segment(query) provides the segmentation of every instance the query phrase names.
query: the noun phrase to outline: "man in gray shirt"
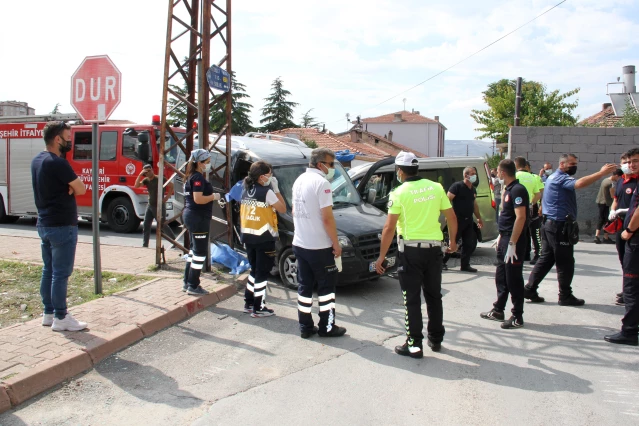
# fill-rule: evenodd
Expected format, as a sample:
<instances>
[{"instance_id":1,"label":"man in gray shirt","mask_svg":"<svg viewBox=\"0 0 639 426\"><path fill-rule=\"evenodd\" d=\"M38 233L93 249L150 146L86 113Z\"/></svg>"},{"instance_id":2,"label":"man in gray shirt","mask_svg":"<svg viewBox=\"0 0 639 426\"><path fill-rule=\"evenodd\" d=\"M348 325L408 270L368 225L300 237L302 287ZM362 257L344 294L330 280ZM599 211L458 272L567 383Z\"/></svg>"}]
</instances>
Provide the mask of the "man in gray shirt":
<instances>
[{"instance_id":1,"label":"man in gray shirt","mask_svg":"<svg viewBox=\"0 0 639 426\"><path fill-rule=\"evenodd\" d=\"M613 175L604 179L601 183L596 199L599 213L599 217L595 234L594 242L598 244L604 243L611 244L615 243L610 239L608 234L604 232L604 236L603 241L599 238L601 231L608 219L610 208L612 204L614 195L614 184L619 178L615 172Z\"/></svg>"},{"instance_id":2,"label":"man in gray shirt","mask_svg":"<svg viewBox=\"0 0 639 426\"><path fill-rule=\"evenodd\" d=\"M158 217L157 212L158 178L154 173L151 164L146 164L136 180L135 184L135 188L139 188L144 185L147 188L149 201L147 205L143 226L143 247L148 247L150 236L152 223L155 219L159 226L166 216L165 204L173 193L173 184L169 183L166 188L166 193L163 198L162 209L162 215ZM169 225L163 224L163 232L172 239L176 238Z\"/></svg>"}]
</instances>

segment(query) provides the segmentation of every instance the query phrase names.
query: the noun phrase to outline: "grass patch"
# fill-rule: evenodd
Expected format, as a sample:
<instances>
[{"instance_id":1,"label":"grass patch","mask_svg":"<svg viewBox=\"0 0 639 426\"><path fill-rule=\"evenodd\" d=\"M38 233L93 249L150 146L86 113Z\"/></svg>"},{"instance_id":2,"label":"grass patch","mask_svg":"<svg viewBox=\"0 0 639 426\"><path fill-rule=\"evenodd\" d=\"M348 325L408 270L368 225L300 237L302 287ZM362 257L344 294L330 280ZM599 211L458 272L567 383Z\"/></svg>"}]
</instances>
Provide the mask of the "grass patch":
<instances>
[{"instance_id":1,"label":"grass patch","mask_svg":"<svg viewBox=\"0 0 639 426\"><path fill-rule=\"evenodd\" d=\"M41 315L43 311L39 289L42 270L42 266L8 261L0 261L0 327L5 327L13 324L30 320ZM70 276L67 293L67 303L69 307L76 306L138 285L153 278L150 277L118 273L102 272L102 278L103 295L94 295L93 271L76 271Z\"/></svg>"}]
</instances>

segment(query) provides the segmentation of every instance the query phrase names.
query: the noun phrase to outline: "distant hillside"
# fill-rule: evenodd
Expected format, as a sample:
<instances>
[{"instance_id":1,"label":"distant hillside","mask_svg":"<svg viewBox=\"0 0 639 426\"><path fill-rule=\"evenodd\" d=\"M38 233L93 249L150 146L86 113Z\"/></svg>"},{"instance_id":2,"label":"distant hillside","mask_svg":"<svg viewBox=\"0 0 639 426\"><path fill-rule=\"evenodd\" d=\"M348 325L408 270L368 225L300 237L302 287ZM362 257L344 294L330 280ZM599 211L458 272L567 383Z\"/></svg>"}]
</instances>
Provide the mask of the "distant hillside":
<instances>
[{"instance_id":1,"label":"distant hillside","mask_svg":"<svg viewBox=\"0 0 639 426\"><path fill-rule=\"evenodd\" d=\"M444 145L444 150L445 156L479 156L492 155L493 151L493 146L492 142L488 142L476 140L445 140Z\"/></svg>"}]
</instances>

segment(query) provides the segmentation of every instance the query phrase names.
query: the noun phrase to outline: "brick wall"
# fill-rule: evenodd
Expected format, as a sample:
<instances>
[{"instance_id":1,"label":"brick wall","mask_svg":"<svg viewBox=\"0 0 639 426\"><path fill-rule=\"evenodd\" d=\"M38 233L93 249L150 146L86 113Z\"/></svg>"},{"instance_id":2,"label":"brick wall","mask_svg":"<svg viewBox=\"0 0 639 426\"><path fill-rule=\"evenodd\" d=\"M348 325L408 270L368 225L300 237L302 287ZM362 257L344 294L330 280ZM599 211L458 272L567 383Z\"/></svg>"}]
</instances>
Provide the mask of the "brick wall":
<instances>
[{"instance_id":1,"label":"brick wall","mask_svg":"<svg viewBox=\"0 0 639 426\"><path fill-rule=\"evenodd\" d=\"M550 162L553 166L553 170L557 168L560 154L569 152L579 156L577 178L597 172L606 163L619 163L620 155L631 148L639 147L639 127L629 128L595 128L573 127L512 127L510 133L510 144L509 148L510 158L524 156L530 161L533 173L538 173L545 162ZM581 230L588 233L594 233L598 214L595 201L601 180L586 189L577 190L578 212L578 218Z\"/></svg>"}]
</instances>

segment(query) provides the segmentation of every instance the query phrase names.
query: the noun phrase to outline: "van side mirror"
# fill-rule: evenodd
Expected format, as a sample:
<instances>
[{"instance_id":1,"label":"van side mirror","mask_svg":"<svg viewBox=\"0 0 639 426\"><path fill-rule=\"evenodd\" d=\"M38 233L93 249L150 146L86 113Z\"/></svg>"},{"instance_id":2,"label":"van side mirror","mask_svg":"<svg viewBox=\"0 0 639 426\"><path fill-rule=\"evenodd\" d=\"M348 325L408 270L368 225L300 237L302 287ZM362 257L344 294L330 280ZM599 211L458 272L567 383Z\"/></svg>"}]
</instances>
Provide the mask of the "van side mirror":
<instances>
[{"instance_id":1,"label":"van side mirror","mask_svg":"<svg viewBox=\"0 0 639 426\"><path fill-rule=\"evenodd\" d=\"M367 203L372 204L375 200L377 193L376 189L370 188L367 195Z\"/></svg>"}]
</instances>

